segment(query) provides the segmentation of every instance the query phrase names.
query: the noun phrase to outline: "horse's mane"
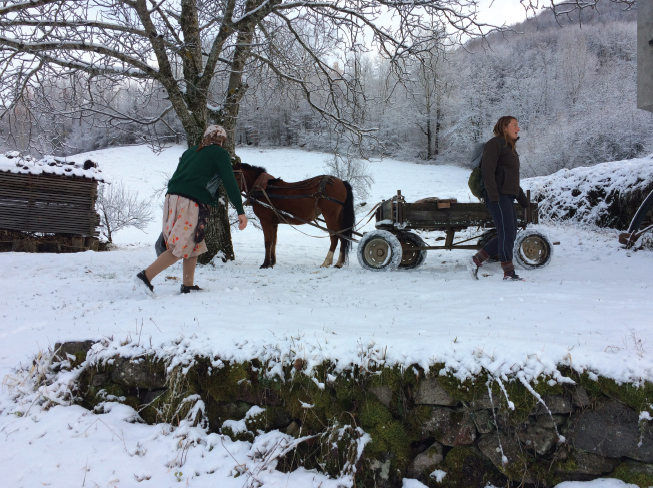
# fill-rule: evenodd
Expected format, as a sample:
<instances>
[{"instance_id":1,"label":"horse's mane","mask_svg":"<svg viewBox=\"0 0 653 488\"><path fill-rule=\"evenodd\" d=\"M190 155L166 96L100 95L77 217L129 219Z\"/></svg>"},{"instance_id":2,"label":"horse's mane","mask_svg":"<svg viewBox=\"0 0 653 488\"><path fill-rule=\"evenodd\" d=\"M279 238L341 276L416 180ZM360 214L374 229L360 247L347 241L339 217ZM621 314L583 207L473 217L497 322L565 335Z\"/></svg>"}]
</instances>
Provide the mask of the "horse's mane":
<instances>
[{"instance_id":1,"label":"horse's mane","mask_svg":"<svg viewBox=\"0 0 653 488\"><path fill-rule=\"evenodd\" d=\"M264 167L250 165L246 163L241 163L241 169L243 168L249 170L251 170L255 172L257 176L267 171Z\"/></svg>"}]
</instances>

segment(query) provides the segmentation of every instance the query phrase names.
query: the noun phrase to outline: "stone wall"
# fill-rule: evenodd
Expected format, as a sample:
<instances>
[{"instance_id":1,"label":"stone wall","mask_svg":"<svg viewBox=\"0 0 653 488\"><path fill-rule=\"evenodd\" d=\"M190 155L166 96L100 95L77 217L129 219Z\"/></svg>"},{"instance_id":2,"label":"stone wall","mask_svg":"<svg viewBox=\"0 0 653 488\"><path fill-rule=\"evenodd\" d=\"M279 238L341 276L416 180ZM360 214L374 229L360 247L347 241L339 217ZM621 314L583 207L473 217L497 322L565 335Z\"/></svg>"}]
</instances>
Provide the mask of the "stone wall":
<instances>
[{"instance_id":1,"label":"stone wall","mask_svg":"<svg viewBox=\"0 0 653 488\"><path fill-rule=\"evenodd\" d=\"M203 411L195 419L212 432L221 432L237 439L252 440L257 432L278 429L295 436L316 435L313 444L303 443L277 467L289 471L301 466L338 476L352 459L352 444L363 431L372 437L357 463L356 486L401 487L403 477L417 478L430 487L484 487L488 482L496 486L553 486L562 481L614 477L642 487L653 486L653 427L642 412L653 412L653 384L620 385L611 380L560 368L560 373L574 381L562 383L546 376L526 384L515 377L502 381L483 373L462 382L437 363L426 371L416 365L406 368L386 365L368 369L353 365L345 370L327 362L307 371L302 359L277 369L257 359L237 364L215 358L197 357L184 366L168 367L170 363L153 356L132 359L117 357L96 363L85 358L92 342L57 344L54 368L79 369L76 395L80 404L101 414L106 400L130 404L147 423L167 422L174 425L187 416L198 399L203 401ZM234 421L244 420L246 428L236 429Z\"/></svg>"}]
</instances>

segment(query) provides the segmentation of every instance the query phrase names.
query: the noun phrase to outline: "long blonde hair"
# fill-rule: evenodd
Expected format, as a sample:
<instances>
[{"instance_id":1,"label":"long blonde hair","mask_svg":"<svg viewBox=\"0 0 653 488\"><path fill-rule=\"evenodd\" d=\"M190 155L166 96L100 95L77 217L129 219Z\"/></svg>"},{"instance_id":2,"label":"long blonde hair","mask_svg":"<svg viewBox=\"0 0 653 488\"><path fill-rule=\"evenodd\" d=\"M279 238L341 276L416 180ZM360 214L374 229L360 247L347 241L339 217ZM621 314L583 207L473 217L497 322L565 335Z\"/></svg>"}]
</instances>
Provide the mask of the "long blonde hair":
<instances>
[{"instance_id":1,"label":"long blonde hair","mask_svg":"<svg viewBox=\"0 0 653 488\"><path fill-rule=\"evenodd\" d=\"M513 151L515 151L516 145L516 140L512 140L507 137L506 133L506 129L512 120L517 120L516 117L508 115L509 116L503 116L499 118L493 129L493 133L495 137L502 137L506 142L508 146L510 146Z\"/></svg>"}]
</instances>

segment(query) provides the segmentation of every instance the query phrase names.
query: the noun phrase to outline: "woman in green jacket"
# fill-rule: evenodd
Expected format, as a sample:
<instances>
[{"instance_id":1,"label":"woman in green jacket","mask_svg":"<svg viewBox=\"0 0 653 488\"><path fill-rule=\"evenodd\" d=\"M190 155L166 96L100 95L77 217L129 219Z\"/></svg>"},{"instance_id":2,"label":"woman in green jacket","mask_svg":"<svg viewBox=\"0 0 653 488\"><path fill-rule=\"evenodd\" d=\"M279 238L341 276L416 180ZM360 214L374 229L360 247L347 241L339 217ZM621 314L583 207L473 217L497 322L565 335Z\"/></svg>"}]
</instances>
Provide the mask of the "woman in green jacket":
<instances>
[{"instance_id":1,"label":"woman in green jacket","mask_svg":"<svg viewBox=\"0 0 653 488\"><path fill-rule=\"evenodd\" d=\"M210 212L210 206L221 205L217 192L220 182L222 182L229 198L238 211L239 229L243 230L248 222L243 209L240 190L234 175L229 154L222 146L226 140L226 130L217 124L207 127L200 145L189 148L182 156L175 172L169 181L164 207L162 232L166 242L166 250L146 269L137 274L137 284L144 285L153 293L152 279L179 260L183 258L183 280L180 293L202 290L194 282L194 274L198 256L208 250L204 241L204 231Z\"/></svg>"}]
</instances>

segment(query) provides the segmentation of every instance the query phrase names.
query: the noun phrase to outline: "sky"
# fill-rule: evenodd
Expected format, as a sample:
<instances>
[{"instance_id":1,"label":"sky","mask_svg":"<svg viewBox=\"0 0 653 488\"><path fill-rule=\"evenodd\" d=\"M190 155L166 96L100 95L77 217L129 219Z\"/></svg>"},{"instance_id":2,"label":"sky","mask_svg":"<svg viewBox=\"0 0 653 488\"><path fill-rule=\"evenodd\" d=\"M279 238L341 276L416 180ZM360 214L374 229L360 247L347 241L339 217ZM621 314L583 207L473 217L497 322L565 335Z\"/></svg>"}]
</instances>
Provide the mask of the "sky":
<instances>
[{"instance_id":1,"label":"sky","mask_svg":"<svg viewBox=\"0 0 653 488\"><path fill-rule=\"evenodd\" d=\"M479 0L479 20L486 23L500 26L504 24L511 25L521 22L526 19L526 13L524 8L518 0ZM529 16L533 16L532 11Z\"/></svg>"}]
</instances>

